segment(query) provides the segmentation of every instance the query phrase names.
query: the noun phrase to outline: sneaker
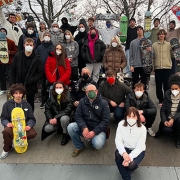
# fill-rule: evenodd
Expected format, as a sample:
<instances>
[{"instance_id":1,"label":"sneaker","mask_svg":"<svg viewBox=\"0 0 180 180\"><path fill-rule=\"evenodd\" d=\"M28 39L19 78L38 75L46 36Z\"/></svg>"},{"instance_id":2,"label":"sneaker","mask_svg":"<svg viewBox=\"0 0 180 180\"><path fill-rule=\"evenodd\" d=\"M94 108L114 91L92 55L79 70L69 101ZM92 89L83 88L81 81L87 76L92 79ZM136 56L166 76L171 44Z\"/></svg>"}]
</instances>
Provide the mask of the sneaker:
<instances>
[{"instance_id":1,"label":"sneaker","mask_svg":"<svg viewBox=\"0 0 180 180\"><path fill-rule=\"evenodd\" d=\"M147 131L148 132L150 136L154 137L155 135L154 130L153 132L152 128L148 128Z\"/></svg>"},{"instance_id":2,"label":"sneaker","mask_svg":"<svg viewBox=\"0 0 180 180\"><path fill-rule=\"evenodd\" d=\"M63 146L67 144L70 138L70 137L67 133L63 133L62 141L61 142L62 147Z\"/></svg>"},{"instance_id":3,"label":"sneaker","mask_svg":"<svg viewBox=\"0 0 180 180\"><path fill-rule=\"evenodd\" d=\"M2 91L1 89L0 94L1 95L2 95L7 91Z\"/></svg>"},{"instance_id":4,"label":"sneaker","mask_svg":"<svg viewBox=\"0 0 180 180\"><path fill-rule=\"evenodd\" d=\"M74 157L78 156L81 152L83 152L85 148L83 148L79 150L79 149L74 150L72 154L72 157Z\"/></svg>"},{"instance_id":5,"label":"sneaker","mask_svg":"<svg viewBox=\"0 0 180 180\"><path fill-rule=\"evenodd\" d=\"M0 159L5 159L9 154L9 152L5 152L3 149L2 155L1 153Z\"/></svg>"},{"instance_id":6,"label":"sneaker","mask_svg":"<svg viewBox=\"0 0 180 180\"><path fill-rule=\"evenodd\" d=\"M45 108L45 104L41 104L40 107L40 109L44 109Z\"/></svg>"},{"instance_id":7,"label":"sneaker","mask_svg":"<svg viewBox=\"0 0 180 180\"><path fill-rule=\"evenodd\" d=\"M158 107L162 107L162 103L159 102L158 105Z\"/></svg>"},{"instance_id":8,"label":"sneaker","mask_svg":"<svg viewBox=\"0 0 180 180\"><path fill-rule=\"evenodd\" d=\"M131 76L131 75L127 73L127 74L124 75L124 77L130 78Z\"/></svg>"}]
</instances>

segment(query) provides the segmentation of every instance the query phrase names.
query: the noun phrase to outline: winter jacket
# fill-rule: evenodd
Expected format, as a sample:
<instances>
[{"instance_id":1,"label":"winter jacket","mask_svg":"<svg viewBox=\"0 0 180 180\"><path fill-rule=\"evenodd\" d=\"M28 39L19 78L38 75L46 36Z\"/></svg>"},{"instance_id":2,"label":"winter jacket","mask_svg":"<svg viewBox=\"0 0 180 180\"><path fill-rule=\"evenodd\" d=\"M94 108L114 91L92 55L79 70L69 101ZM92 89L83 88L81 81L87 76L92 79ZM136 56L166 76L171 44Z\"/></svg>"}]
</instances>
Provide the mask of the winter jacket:
<instances>
[{"instance_id":1,"label":"winter jacket","mask_svg":"<svg viewBox=\"0 0 180 180\"><path fill-rule=\"evenodd\" d=\"M180 39L180 28L175 29L171 30L170 30L167 32L166 39L167 42L170 42L171 39L174 38Z\"/></svg>"},{"instance_id":2,"label":"winter jacket","mask_svg":"<svg viewBox=\"0 0 180 180\"><path fill-rule=\"evenodd\" d=\"M130 45L131 41L132 41L137 38L137 27L131 28L132 27L128 27L127 32L126 46L125 50L129 50L130 49Z\"/></svg>"},{"instance_id":3,"label":"winter jacket","mask_svg":"<svg viewBox=\"0 0 180 180\"><path fill-rule=\"evenodd\" d=\"M125 101L125 96L127 96L131 91L131 90L126 84L119 82L116 78L115 84L111 86L107 81L105 81L100 84L99 91L103 99L104 99L110 103L111 100L115 102L119 105L121 103Z\"/></svg>"},{"instance_id":4,"label":"winter jacket","mask_svg":"<svg viewBox=\"0 0 180 180\"><path fill-rule=\"evenodd\" d=\"M92 103L92 105L87 97L87 96L81 99L75 113L75 120L79 128L83 131L84 128L88 128L90 132L91 131L95 131L93 132L97 135L102 132L106 132L106 129L108 126L110 118L110 112L109 107L107 102L98 95Z\"/></svg>"},{"instance_id":5,"label":"winter jacket","mask_svg":"<svg viewBox=\"0 0 180 180\"><path fill-rule=\"evenodd\" d=\"M165 41L162 43L161 44L158 40L158 42L155 42L152 47L153 47L154 57L154 69L170 69L172 68L171 53L171 48L170 43Z\"/></svg>"},{"instance_id":6,"label":"winter jacket","mask_svg":"<svg viewBox=\"0 0 180 180\"><path fill-rule=\"evenodd\" d=\"M104 43L104 42L99 39L97 39L94 45L94 61L92 61L88 44L88 40L85 41L82 47L81 51L81 55L83 59L87 64L90 63L102 62L104 54L106 47Z\"/></svg>"},{"instance_id":7,"label":"winter jacket","mask_svg":"<svg viewBox=\"0 0 180 180\"><path fill-rule=\"evenodd\" d=\"M117 74L120 70L120 68L123 69L126 67L127 63L125 55L123 49L119 46L115 48L113 47L111 47L107 48L104 54L103 61L103 65L106 71L107 70L114 70Z\"/></svg>"},{"instance_id":8,"label":"winter jacket","mask_svg":"<svg viewBox=\"0 0 180 180\"><path fill-rule=\"evenodd\" d=\"M164 125L164 122L169 120L169 118L168 118L171 114L172 101L171 98L171 90L168 90L165 92L163 104L160 110L161 123L162 121ZM174 116L170 117L172 118L176 121L179 117L180 119L180 102L177 108L177 110Z\"/></svg>"},{"instance_id":9,"label":"winter jacket","mask_svg":"<svg viewBox=\"0 0 180 180\"><path fill-rule=\"evenodd\" d=\"M152 28L150 37L149 38L149 39L152 43L153 44L158 41L158 37L157 34L160 29L158 28L159 29Z\"/></svg>"},{"instance_id":10,"label":"winter jacket","mask_svg":"<svg viewBox=\"0 0 180 180\"><path fill-rule=\"evenodd\" d=\"M62 43L64 39L64 33L63 33L59 31L58 32L50 31L51 36L51 40L54 45L56 45Z\"/></svg>"},{"instance_id":11,"label":"winter jacket","mask_svg":"<svg viewBox=\"0 0 180 180\"><path fill-rule=\"evenodd\" d=\"M28 68L28 72L25 78L24 84L26 88L26 94L34 94L38 92L37 86L37 82L43 77L44 71L42 62L39 57L39 56L34 54L34 59L33 57L32 62L29 69ZM13 61L11 65L10 76L10 83L11 85L17 83L22 83L21 79L22 75L23 67L23 60L24 52L22 51L23 52L18 52L15 56Z\"/></svg>"},{"instance_id":12,"label":"winter jacket","mask_svg":"<svg viewBox=\"0 0 180 180\"><path fill-rule=\"evenodd\" d=\"M55 55L54 57L54 52L50 52L50 53L47 59L45 66L45 72L47 79L51 84L57 81L57 80L64 83L66 85L70 84L71 68L69 60L66 58L65 60L66 68L62 66L58 66L58 70L59 76L61 78L57 79L56 76L57 72L56 71L57 65L57 61Z\"/></svg>"},{"instance_id":13,"label":"winter jacket","mask_svg":"<svg viewBox=\"0 0 180 180\"><path fill-rule=\"evenodd\" d=\"M143 110L143 115L145 116L152 115L156 114L157 110L154 104L148 95L147 92L144 92L141 98L137 99L134 92L132 92L126 96L125 103L125 110L128 110L129 107L134 107L138 109L139 110Z\"/></svg>"},{"instance_id":14,"label":"winter jacket","mask_svg":"<svg viewBox=\"0 0 180 180\"><path fill-rule=\"evenodd\" d=\"M3 106L1 116L1 123L5 128L7 125L7 124L12 122L11 119L11 114L12 110L16 107L21 107L23 109L25 116L26 126L28 126L32 127L36 124L36 120L35 118L30 104L24 100L22 100L20 104L15 102L12 98L11 100L7 101Z\"/></svg>"}]
</instances>

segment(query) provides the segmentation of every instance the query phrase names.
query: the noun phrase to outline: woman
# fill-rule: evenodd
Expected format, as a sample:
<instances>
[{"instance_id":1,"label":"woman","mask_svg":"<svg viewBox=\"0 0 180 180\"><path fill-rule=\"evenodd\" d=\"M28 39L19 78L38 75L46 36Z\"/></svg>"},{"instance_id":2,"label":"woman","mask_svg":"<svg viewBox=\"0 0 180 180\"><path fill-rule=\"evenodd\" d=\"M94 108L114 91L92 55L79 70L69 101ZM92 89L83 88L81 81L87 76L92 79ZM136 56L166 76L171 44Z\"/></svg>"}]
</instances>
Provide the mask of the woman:
<instances>
[{"instance_id":1,"label":"woman","mask_svg":"<svg viewBox=\"0 0 180 180\"><path fill-rule=\"evenodd\" d=\"M40 27L39 28L38 35L41 42L44 41L44 33L48 31L46 27L46 23L44 21L40 21L39 25Z\"/></svg>"},{"instance_id":2,"label":"woman","mask_svg":"<svg viewBox=\"0 0 180 180\"><path fill-rule=\"evenodd\" d=\"M64 83L60 82L55 82L53 86L53 88L51 92L51 95L45 106L45 112L46 120L42 130L41 140L43 140L48 136L62 128L63 130L63 136L61 142L61 144L62 146L67 144L69 140L69 136L67 132L67 126L69 125L70 121L70 115L72 111L72 105L70 99L70 95L65 86Z\"/></svg>"},{"instance_id":3,"label":"woman","mask_svg":"<svg viewBox=\"0 0 180 180\"><path fill-rule=\"evenodd\" d=\"M116 36L114 36L111 41L110 46L111 47L107 48L104 54L103 61L103 66L106 71L108 70L112 70L116 72L117 73L121 71L126 67L127 63L125 55L123 50L121 46L119 38Z\"/></svg>"},{"instance_id":4,"label":"woman","mask_svg":"<svg viewBox=\"0 0 180 180\"><path fill-rule=\"evenodd\" d=\"M52 84L57 81L59 81L65 84L66 85L70 84L71 69L69 60L66 58L66 54L64 48L61 44L57 44L55 47L55 51L50 53L47 59L45 66L45 72L47 79L50 84Z\"/></svg>"},{"instance_id":5,"label":"woman","mask_svg":"<svg viewBox=\"0 0 180 180\"><path fill-rule=\"evenodd\" d=\"M138 168L138 164L142 161L145 155L145 151L146 147L145 143L146 141L146 128L141 123L140 117L137 109L133 107L131 107L126 111L125 116L125 120L120 121L116 133L115 142L117 150L115 152L115 160L120 173L123 179L124 180L131 180L131 172Z\"/></svg>"}]
</instances>

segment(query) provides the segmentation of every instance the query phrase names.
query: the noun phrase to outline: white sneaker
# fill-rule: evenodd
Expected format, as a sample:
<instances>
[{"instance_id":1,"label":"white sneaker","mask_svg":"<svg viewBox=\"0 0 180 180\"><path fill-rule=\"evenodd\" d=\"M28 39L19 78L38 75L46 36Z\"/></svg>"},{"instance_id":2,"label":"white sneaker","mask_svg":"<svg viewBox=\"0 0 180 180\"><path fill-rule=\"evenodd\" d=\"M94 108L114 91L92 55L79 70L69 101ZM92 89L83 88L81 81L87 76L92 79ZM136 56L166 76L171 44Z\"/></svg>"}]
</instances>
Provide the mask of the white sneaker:
<instances>
[{"instance_id":1,"label":"white sneaker","mask_svg":"<svg viewBox=\"0 0 180 180\"><path fill-rule=\"evenodd\" d=\"M126 78L131 77L131 75L127 73L127 74L124 75L124 77L128 77Z\"/></svg>"},{"instance_id":2,"label":"white sneaker","mask_svg":"<svg viewBox=\"0 0 180 180\"><path fill-rule=\"evenodd\" d=\"M150 136L154 137L155 135L154 130L153 132L152 128L148 128L147 132L148 132Z\"/></svg>"},{"instance_id":3,"label":"white sneaker","mask_svg":"<svg viewBox=\"0 0 180 180\"><path fill-rule=\"evenodd\" d=\"M1 153L0 159L5 159L9 154L9 152L5 152L3 149L2 155Z\"/></svg>"},{"instance_id":4,"label":"white sneaker","mask_svg":"<svg viewBox=\"0 0 180 180\"><path fill-rule=\"evenodd\" d=\"M0 91L0 95L2 95L7 91Z\"/></svg>"}]
</instances>

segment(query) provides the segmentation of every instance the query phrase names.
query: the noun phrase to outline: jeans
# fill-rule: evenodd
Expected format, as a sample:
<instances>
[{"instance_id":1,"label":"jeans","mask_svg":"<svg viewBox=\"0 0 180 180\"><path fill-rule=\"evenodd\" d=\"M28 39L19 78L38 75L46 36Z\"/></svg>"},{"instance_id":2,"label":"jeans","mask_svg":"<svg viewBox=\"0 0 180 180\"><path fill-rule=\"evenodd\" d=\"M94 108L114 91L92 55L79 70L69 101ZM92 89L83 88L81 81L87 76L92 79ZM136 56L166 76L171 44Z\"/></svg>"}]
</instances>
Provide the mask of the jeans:
<instances>
[{"instance_id":1,"label":"jeans","mask_svg":"<svg viewBox=\"0 0 180 180\"><path fill-rule=\"evenodd\" d=\"M115 152L115 161L121 175L123 179L124 180L131 180L131 173L138 168L138 164L142 161L145 155L145 151L143 151L135 158L133 160L129 165L128 167L123 166L122 164L124 160L122 156L119 153L117 149ZM125 148L127 153L129 154L132 151L127 148Z\"/></svg>"},{"instance_id":2,"label":"jeans","mask_svg":"<svg viewBox=\"0 0 180 180\"><path fill-rule=\"evenodd\" d=\"M82 132L78 126L76 122L69 124L67 128L68 129L68 133L70 136L76 148L76 149L80 150L80 149L84 148L84 143L82 142L80 137L82 136ZM92 144L95 149L100 150L104 147L106 140L106 134L103 132L99 133L99 134L94 136L94 138L92 138Z\"/></svg>"},{"instance_id":3,"label":"jeans","mask_svg":"<svg viewBox=\"0 0 180 180\"><path fill-rule=\"evenodd\" d=\"M125 51L126 55L127 62L127 66L125 68L125 72L126 74L130 74L131 75L130 67L129 58L129 49Z\"/></svg>"},{"instance_id":4,"label":"jeans","mask_svg":"<svg viewBox=\"0 0 180 180\"><path fill-rule=\"evenodd\" d=\"M114 113L114 118L118 121L122 120L124 117L125 109L121 107L117 106L115 107L111 107L113 106L109 105L110 109L111 110L109 111Z\"/></svg>"}]
</instances>

